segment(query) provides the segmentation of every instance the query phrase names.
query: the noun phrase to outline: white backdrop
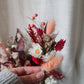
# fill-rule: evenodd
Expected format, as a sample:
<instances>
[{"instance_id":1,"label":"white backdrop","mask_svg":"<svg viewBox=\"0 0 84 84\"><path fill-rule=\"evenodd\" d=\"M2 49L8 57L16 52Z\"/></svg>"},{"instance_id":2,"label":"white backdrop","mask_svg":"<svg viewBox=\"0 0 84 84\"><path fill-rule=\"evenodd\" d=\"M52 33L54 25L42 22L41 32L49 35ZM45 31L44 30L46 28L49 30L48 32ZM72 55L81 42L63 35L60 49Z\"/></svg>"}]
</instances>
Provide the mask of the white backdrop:
<instances>
[{"instance_id":1,"label":"white backdrop","mask_svg":"<svg viewBox=\"0 0 84 84\"><path fill-rule=\"evenodd\" d=\"M39 15L37 19L39 21L47 21L53 18L54 18L56 22L56 26L55 33L58 32L59 32L59 34L56 40L62 39L66 39L66 43L64 48L61 52L61 53L64 57L64 59L62 63L61 68L65 76L65 79L62 81L58 83L61 84L84 84L84 24L83 26L84 22L84 0L0 0L0 39L4 39L5 40L8 38L9 34L14 35L15 35L16 29L16 28L20 28L23 33L25 34L24 27L26 27L29 22L27 16L31 16L35 13L39 13L37 14Z\"/></svg>"}]
</instances>

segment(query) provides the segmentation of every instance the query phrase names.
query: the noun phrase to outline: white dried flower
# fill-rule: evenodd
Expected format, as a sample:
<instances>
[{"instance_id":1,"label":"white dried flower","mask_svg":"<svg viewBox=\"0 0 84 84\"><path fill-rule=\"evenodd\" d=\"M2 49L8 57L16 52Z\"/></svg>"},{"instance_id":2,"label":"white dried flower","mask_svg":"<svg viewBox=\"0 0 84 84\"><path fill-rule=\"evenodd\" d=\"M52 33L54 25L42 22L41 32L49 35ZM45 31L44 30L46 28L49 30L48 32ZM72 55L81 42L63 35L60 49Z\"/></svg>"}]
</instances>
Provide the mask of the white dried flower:
<instances>
[{"instance_id":1,"label":"white dried flower","mask_svg":"<svg viewBox=\"0 0 84 84\"><path fill-rule=\"evenodd\" d=\"M32 48L29 49L29 54L37 58L40 58L42 53L42 49L40 45L36 43L32 43Z\"/></svg>"},{"instance_id":2,"label":"white dried flower","mask_svg":"<svg viewBox=\"0 0 84 84\"><path fill-rule=\"evenodd\" d=\"M45 81L45 84L57 84L57 80L52 76L48 77Z\"/></svg>"},{"instance_id":3,"label":"white dried flower","mask_svg":"<svg viewBox=\"0 0 84 84\"><path fill-rule=\"evenodd\" d=\"M12 55L13 59L17 59L18 57L18 52L12 52Z\"/></svg>"},{"instance_id":4,"label":"white dried flower","mask_svg":"<svg viewBox=\"0 0 84 84\"><path fill-rule=\"evenodd\" d=\"M6 48L6 51L9 52L11 50L8 48Z\"/></svg>"},{"instance_id":5,"label":"white dried flower","mask_svg":"<svg viewBox=\"0 0 84 84\"><path fill-rule=\"evenodd\" d=\"M17 45L12 45L11 48L17 48Z\"/></svg>"}]
</instances>

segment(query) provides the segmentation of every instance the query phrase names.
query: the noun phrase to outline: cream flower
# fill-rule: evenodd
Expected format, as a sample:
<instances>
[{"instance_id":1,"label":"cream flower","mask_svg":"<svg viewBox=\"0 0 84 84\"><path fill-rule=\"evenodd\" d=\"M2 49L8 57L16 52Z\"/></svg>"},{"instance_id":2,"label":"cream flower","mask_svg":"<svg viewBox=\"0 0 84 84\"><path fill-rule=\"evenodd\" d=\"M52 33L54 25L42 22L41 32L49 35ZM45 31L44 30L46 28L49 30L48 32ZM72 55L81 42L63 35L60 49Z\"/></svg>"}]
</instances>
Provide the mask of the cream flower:
<instances>
[{"instance_id":1,"label":"cream flower","mask_svg":"<svg viewBox=\"0 0 84 84\"><path fill-rule=\"evenodd\" d=\"M52 76L48 77L45 81L45 84L57 84L58 83L56 79Z\"/></svg>"},{"instance_id":2,"label":"cream flower","mask_svg":"<svg viewBox=\"0 0 84 84\"><path fill-rule=\"evenodd\" d=\"M49 52L42 56L43 61L46 62L51 58L56 55L56 51L55 50L50 52Z\"/></svg>"},{"instance_id":3,"label":"cream flower","mask_svg":"<svg viewBox=\"0 0 84 84\"><path fill-rule=\"evenodd\" d=\"M13 52L12 55L13 59L17 59L18 57L18 52Z\"/></svg>"},{"instance_id":4,"label":"cream flower","mask_svg":"<svg viewBox=\"0 0 84 84\"><path fill-rule=\"evenodd\" d=\"M29 49L29 54L37 58L40 58L42 53L42 50L40 45L36 43L32 43L32 48Z\"/></svg>"},{"instance_id":5,"label":"cream flower","mask_svg":"<svg viewBox=\"0 0 84 84\"><path fill-rule=\"evenodd\" d=\"M12 45L11 48L17 48L17 45Z\"/></svg>"},{"instance_id":6,"label":"cream flower","mask_svg":"<svg viewBox=\"0 0 84 84\"><path fill-rule=\"evenodd\" d=\"M6 51L9 52L11 50L8 48L6 48Z\"/></svg>"}]
</instances>

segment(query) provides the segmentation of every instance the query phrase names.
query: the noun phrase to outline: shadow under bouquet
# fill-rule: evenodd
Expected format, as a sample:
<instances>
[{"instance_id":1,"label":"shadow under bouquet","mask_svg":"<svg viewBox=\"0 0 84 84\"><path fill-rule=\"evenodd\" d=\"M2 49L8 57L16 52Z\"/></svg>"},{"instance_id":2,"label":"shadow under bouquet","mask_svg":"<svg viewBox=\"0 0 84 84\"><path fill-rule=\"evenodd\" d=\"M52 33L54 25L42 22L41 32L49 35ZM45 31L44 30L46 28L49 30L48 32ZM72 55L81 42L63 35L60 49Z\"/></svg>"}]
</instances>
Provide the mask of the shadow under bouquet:
<instances>
[{"instance_id":1,"label":"shadow under bouquet","mask_svg":"<svg viewBox=\"0 0 84 84\"><path fill-rule=\"evenodd\" d=\"M28 35L30 36L31 40L31 47L28 46L29 40L29 39L24 36L20 31L18 28L16 34L15 38L11 37L7 40L6 45L5 42L2 40L0 43L0 71L4 70L2 69L7 69L19 67L24 66L41 66L42 71L45 73L45 77L44 78L41 82L41 84L56 84L58 81L63 79L65 77L61 74L63 73L58 69L63 59L63 56L61 55L57 55L57 51L61 51L63 48L66 41L62 39L61 39L57 42L56 43L55 39L57 35L58 34L53 34L53 32L55 28L55 22L56 21L52 20L47 23L43 22L41 22L39 26L41 27L38 28L37 26L39 25L35 22L35 18L39 15L37 14L33 14L35 15L30 18L28 18L32 20L34 24L30 24L29 23L28 28L25 29Z\"/></svg>"}]
</instances>

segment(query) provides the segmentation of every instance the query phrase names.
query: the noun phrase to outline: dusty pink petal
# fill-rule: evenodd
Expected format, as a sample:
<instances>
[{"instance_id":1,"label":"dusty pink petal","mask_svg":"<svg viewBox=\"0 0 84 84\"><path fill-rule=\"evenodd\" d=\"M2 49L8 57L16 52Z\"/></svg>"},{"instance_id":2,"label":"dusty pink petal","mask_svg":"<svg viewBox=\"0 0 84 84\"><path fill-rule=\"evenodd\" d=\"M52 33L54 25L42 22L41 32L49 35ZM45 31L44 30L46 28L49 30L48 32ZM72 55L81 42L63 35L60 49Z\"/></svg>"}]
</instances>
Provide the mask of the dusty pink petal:
<instances>
[{"instance_id":1,"label":"dusty pink petal","mask_svg":"<svg viewBox=\"0 0 84 84\"><path fill-rule=\"evenodd\" d=\"M55 26L55 22L56 21L52 20L48 23L46 30L46 34L48 35L51 34L54 30Z\"/></svg>"}]
</instances>

